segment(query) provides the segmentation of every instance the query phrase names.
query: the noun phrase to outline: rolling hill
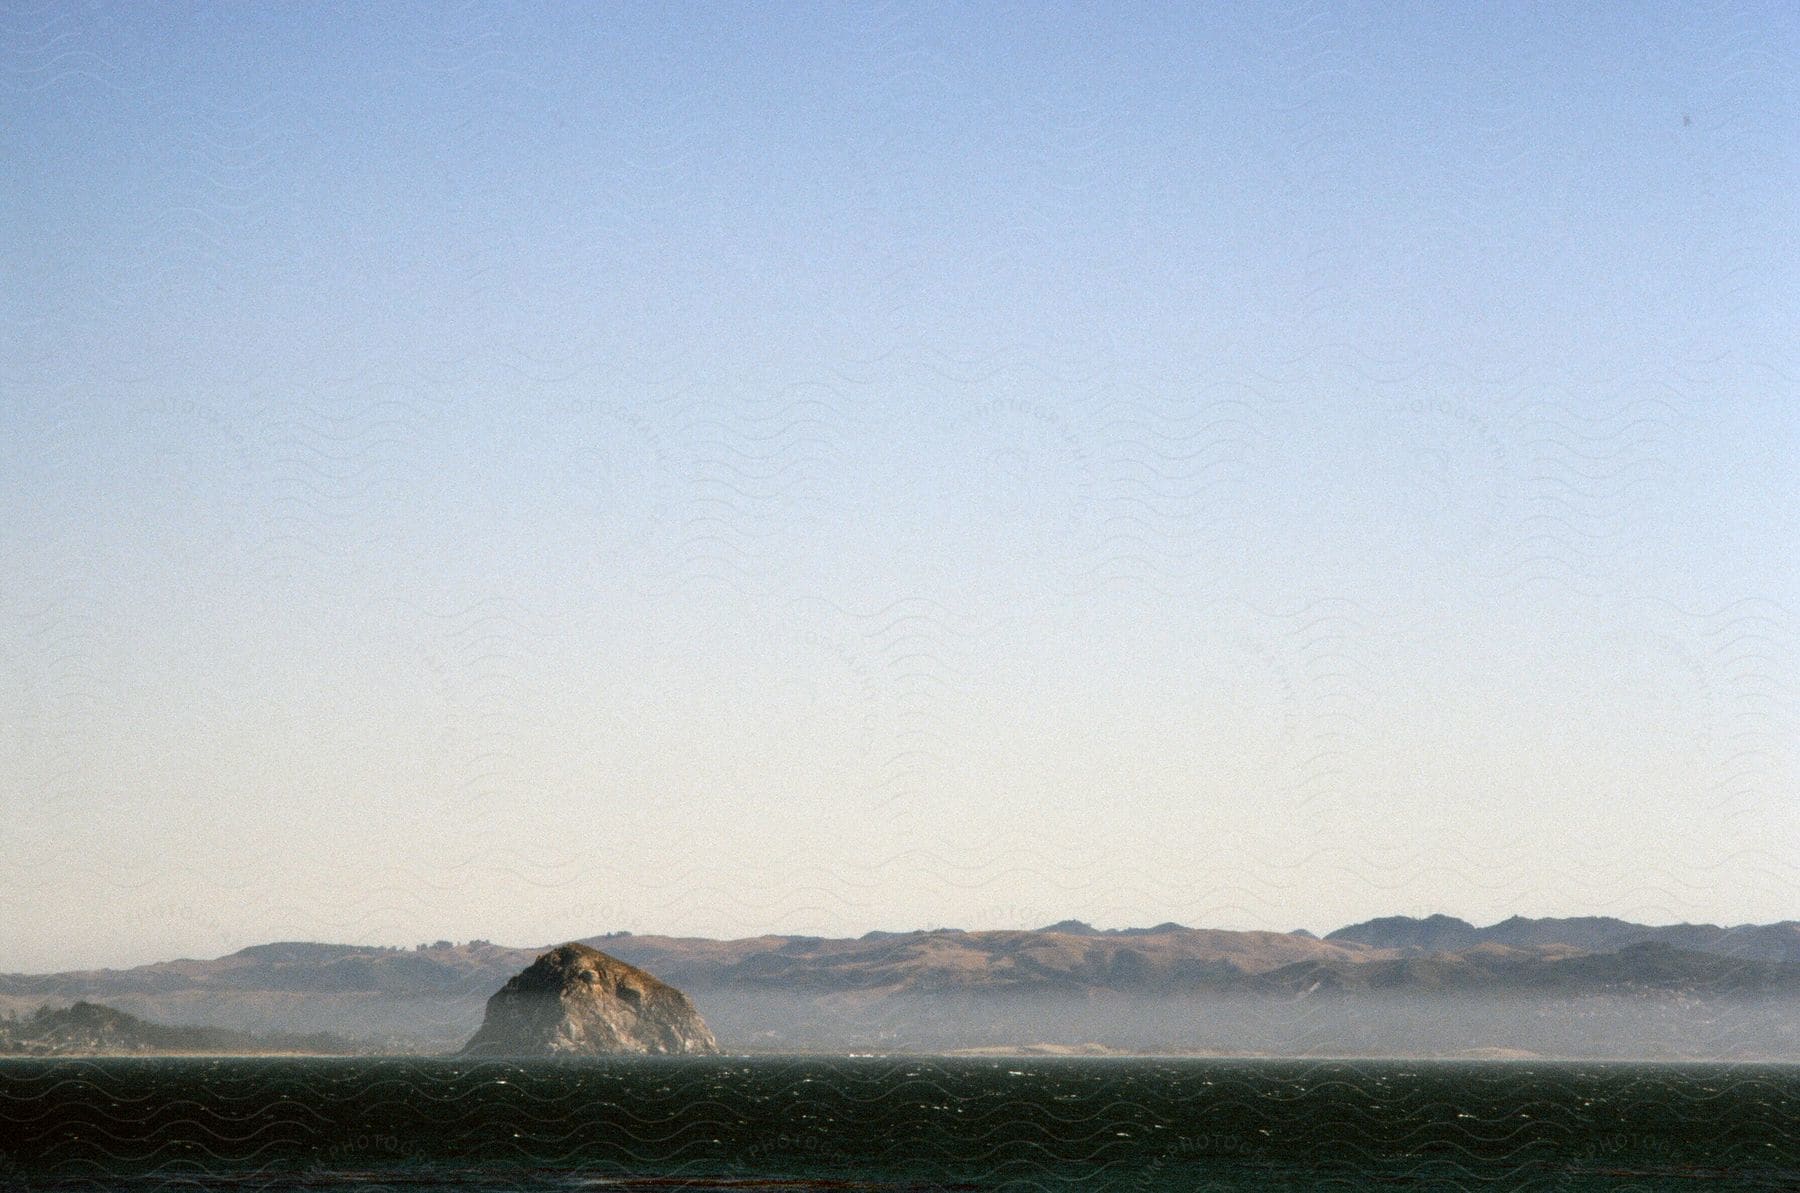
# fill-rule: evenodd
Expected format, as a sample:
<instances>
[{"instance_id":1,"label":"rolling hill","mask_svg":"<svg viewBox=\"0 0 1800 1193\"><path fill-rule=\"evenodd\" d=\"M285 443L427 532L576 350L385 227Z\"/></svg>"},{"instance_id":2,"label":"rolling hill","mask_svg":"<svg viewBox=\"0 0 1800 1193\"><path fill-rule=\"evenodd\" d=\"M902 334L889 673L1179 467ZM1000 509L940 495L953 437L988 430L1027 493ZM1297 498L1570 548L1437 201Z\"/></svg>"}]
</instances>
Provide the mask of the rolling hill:
<instances>
[{"instance_id":1,"label":"rolling hill","mask_svg":"<svg viewBox=\"0 0 1800 1193\"><path fill-rule=\"evenodd\" d=\"M1017 1044L1099 1044L1130 1050L1272 1052L1438 1052L1501 1047L1577 1055L1800 1055L1793 1028L1800 987L1795 924L1657 927L1604 919L1510 920L1482 929L1449 917L1391 918L1347 927L1320 939L1305 933L1239 932L1168 925L1106 931L1072 920L1033 930L872 932L853 939L778 935L726 940L612 933L583 941L690 993L725 1047L767 1050L937 1050ZM185 959L126 969L0 975L0 1008L19 1012L86 999L169 1024L203 1024L250 1032L335 1033L388 1049L448 1050L475 1030L486 998L543 950L473 942L402 948L293 942L258 945L212 960Z\"/></svg>"}]
</instances>

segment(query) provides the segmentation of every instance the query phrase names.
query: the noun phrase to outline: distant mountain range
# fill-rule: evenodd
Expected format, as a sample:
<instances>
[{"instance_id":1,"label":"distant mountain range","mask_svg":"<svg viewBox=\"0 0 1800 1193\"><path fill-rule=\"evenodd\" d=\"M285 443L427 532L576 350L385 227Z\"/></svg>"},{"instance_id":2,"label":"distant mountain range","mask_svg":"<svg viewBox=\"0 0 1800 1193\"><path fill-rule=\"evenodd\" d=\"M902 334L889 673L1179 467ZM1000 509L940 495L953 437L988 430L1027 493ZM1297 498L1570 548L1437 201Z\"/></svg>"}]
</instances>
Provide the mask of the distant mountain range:
<instances>
[{"instance_id":1,"label":"distant mountain range","mask_svg":"<svg viewBox=\"0 0 1800 1193\"><path fill-rule=\"evenodd\" d=\"M1036 930L872 932L857 938L769 936L730 940L613 934L583 940L691 995L726 1050L894 1050L1094 1043L1131 1050L1303 1053L1431 1052L1508 1048L1561 1055L1800 1056L1800 924L1651 926L1604 918L1512 919L1482 929L1448 916L1374 919L1327 935L1194 929L1172 924L1109 931L1068 920ZM41 1005L93 999L149 1019L253 1032L336 1033L364 1048L449 1050L476 1030L487 998L544 950L473 941L405 949L310 943L262 944L213 960L178 960L133 968L0 977L0 1008L26 1013Z\"/></svg>"},{"instance_id":2,"label":"distant mountain range","mask_svg":"<svg viewBox=\"0 0 1800 1193\"><path fill-rule=\"evenodd\" d=\"M1753 960L1800 962L1800 923L1789 921L1774 924L1725 927L1689 924L1649 926L1607 917L1532 919L1516 916L1483 929L1451 916L1435 915L1422 919L1400 916L1379 918L1337 930L1326 937L1328 941L1401 951L1410 954L1463 950L1490 943L1515 948L1571 947L1591 952L1609 952L1644 943L1658 943L1692 951Z\"/></svg>"}]
</instances>

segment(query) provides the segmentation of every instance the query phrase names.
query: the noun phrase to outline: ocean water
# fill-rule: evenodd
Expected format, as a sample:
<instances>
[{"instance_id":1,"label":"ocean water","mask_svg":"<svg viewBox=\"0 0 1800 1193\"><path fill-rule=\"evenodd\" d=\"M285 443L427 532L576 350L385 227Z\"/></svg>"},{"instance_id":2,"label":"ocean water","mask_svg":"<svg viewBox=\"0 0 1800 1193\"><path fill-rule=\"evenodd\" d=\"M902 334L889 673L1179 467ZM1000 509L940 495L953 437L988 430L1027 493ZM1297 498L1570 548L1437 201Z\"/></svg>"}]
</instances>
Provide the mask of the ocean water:
<instances>
[{"instance_id":1,"label":"ocean water","mask_svg":"<svg viewBox=\"0 0 1800 1193\"><path fill-rule=\"evenodd\" d=\"M771 1190L1100 1189L1131 1190L1474 1189L1591 1190L1800 1189L1800 1067L1506 1062L1499 1063L762 1057L540 1062L373 1059L0 1060L0 1189L202 1190Z\"/></svg>"}]
</instances>

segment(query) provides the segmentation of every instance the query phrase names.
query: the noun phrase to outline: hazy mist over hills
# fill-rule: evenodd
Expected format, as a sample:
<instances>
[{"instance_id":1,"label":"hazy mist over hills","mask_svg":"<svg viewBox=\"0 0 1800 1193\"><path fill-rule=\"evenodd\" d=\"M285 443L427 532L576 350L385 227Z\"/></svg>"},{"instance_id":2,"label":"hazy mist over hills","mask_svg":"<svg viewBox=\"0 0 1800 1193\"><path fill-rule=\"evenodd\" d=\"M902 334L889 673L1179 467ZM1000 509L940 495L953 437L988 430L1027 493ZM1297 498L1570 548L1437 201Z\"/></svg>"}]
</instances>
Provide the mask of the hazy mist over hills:
<instances>
[{"instance_id":1,"label":"hazy mist over hills","mask_svg":"<svg viewBox=\"0 0 1800 1193\"><path fill-rule=\"evenodd\" d=\"M1647 926L1604 918L1512 919L1483 928L1438 916L1385 918L1343 928L1322 939L1303 933L1233 932L1168 925L1104 931L1070 920L1037 930L872 932L858 938L770 936L730 940L613 934L584 941L673 985L692 997L727 1051L892 1051L1044 1046L1187 1052L1465 1054L1487 1049L1549 1055L1800 1057L1800 924ZM215 960L179 960L131 969L0 976L0 1004L20 1009L85 997L155 1020L267 1032L332 1032L371 1047L441 1050L458 1045L479 1023L485 998L543 950L446 941L409 949L294 942L255 946Z\"/></svg>"}]
</instances>

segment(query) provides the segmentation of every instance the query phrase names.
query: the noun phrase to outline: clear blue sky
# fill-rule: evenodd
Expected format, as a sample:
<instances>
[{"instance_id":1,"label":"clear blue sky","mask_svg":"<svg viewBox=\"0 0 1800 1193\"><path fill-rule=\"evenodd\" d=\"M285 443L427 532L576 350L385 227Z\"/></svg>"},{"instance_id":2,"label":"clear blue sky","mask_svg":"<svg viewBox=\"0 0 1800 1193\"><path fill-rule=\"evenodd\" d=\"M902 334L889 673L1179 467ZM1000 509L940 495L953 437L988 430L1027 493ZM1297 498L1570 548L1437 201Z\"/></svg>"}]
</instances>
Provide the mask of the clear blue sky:
<instances>
[{"instance_id":1,"label":"clear blue sky","mask_svg":"<svg viewBox=\"0 0 1800 1193\"><path fill-rule=\"evenodd\" d=\"M1185 13L1137 6L330 7L278 5L37 9L0 19L0 787L6 830L0 969L211 955L265 939L545 941L613 929L720 934L1089 921L1321 929L1379 913L1574 914L1736 921L1800 915L1799 687L1800 17L1792 7L1259 6Z\"/></svg>"}]
</instances>

